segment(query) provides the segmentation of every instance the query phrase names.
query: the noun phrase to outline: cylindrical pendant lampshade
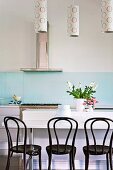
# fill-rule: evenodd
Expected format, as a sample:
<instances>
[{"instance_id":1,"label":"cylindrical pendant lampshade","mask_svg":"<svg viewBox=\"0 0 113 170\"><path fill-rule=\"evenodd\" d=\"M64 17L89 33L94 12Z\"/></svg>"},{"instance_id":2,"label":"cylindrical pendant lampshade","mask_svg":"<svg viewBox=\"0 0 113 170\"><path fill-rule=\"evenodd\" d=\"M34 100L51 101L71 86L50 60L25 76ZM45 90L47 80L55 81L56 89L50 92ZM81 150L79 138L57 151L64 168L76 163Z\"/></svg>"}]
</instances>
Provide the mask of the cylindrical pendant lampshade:
<instances>
[{"instance_id":1,"label":"cylindrical pendant lampshade","mask_svg":"<svg viewBox=\"0 0 113 170\"><path fill-rule=\"evenodd\" d=\"M78 37L79 35L79 6L74 5L70 5L72 6L68 7L68 32L71 37Z\"/></svg>"},{"instance_id":2,"label":"cylindrical pendant lampshade","mask_svg":"<svg viewBox=\"0 0 113 170\"><path fill-rule=\"evenodd\" d=\"M101 4L102 2L101 12L102 12L101 16L102 14L102 32L108 33L112 33L113 31L113 0L102 0Z\"/></svg>"},{"instance_id":3,"label":"cylindrical pendant lampshade","mask_svg":"<svg viewBox=\"0 0 113 170\"><path fill-rule=\"evenodd\" d=\"M47 32L47 0L36 0L34 1L35 3L35 31L36 33L41 32Z\"/></svg>"}]
</instances>

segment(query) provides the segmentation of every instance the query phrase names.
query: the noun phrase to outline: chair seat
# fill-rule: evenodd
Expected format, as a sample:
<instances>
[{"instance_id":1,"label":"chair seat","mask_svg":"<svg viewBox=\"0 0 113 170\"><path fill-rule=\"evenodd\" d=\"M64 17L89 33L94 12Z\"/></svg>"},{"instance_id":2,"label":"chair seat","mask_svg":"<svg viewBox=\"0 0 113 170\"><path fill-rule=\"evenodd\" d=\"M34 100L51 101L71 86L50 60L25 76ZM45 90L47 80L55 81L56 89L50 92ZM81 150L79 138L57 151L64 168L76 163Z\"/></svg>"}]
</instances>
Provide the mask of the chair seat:
<instances>
[{"instance_id":1,"label":"chair seat","mask_svg":"<svg viewBox=\"0 0 113 170\"><path fill-rule=\"evenodd\" d=\"M41 151L41 146L37 145L26 145L26 154L30 155L30 156L34 155L32 156L38 155ZM24 145L18 145L18 151L16 146L15 146L11 148L11 151L18 153L23 153L24 151Z\"/></svg>"},{"instance_id":2,"label":"chair seat","mask_svg":"<svg viewBox=\"0 0 113 170\"><path fill-rule=\"evenodd\" d=\"M59 145L59 149L57 145L52 145L52 153L55 154L63 155L64 154L69 154L72 150L72 146L71 145L67 145L67 147L64 146L66 145ZM49 154L51 151L51 150L50 146L47 146L46 149ZM76 147L74 147L74 153L76 153ZM65 148L66 148L66 149L65 150Z\"/></svg>"},{"instance_id":3,"label":"chair seat","mask_svg":"<svg viewBox=\"0 0 113 170\"><path fill-rule=\"evenodd\" d=\"M98 155L107 154L109 151L109 146L104 146L104 150L102 145L96 145L96 153L95 150L95 146L93 145L89 145L89 152L88 153L92 155ZM88 154L87 153L87 146L84 146L83 149L84 153Z\"/></svg>"}]
</instances>

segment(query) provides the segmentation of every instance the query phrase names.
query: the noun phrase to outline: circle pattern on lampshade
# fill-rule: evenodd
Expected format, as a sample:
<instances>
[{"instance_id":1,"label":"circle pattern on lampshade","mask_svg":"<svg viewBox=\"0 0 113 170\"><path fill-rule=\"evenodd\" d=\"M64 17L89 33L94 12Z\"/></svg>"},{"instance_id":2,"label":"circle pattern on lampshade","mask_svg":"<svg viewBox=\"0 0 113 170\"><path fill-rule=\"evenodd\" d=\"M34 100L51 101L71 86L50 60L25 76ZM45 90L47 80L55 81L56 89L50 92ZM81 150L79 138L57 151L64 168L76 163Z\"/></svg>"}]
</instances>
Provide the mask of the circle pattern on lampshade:
<instances>
[{"instance_id":1,"label":"circle pattern on lampshade","mask_svg":"<svg viewBox=\"0 0 113 170\"><path fill-rule=\"evenodd\" d=\"M35 6L35 10L34 8L35 14L35 25L34 23L35 31L36 33L41 32L47 32L47 0L34 0Z\"/></svg>"},{"instance_id":2,"label":"circle pattern on lampshade","mask_svg":"<svg viewBox=\"0 0 113 170\"><path fill-rule=\"evenodd\" d=\"M102 0L101 3L101 17L102 19L101 18L102 28L102 32L113 32L113 0Z\"/></svg>"},{"instance_id":3,"label":"circle pattern on lampshade","mask_svg":"<svg viewBox=\"0 0 113 170\"><path fill-rule=\"evenodd\" d=\"M68 26L68 30L67 30L69 35L73 37L77 37L79 34L79 6L73 5L72 5L68 7L68 18L67 22Z\"/></svg>"}]
</instances>

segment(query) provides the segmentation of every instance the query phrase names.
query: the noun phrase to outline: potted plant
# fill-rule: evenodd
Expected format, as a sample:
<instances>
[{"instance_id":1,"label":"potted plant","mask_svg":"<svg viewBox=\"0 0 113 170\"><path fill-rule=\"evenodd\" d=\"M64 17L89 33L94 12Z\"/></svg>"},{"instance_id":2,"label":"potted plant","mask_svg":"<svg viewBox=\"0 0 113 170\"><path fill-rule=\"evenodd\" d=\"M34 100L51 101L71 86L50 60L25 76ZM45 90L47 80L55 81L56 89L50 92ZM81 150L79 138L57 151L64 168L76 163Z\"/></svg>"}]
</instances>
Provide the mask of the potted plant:
<instances>
[{"instance_id":1,"label":"potted plant","mask_svg":"<svg viewBox=\"0 0 113 170\"><path fill-rule=\"evenodd\" d=\"M72 83L68 81L67 83L68 87L67 94L68 92L70 96L71 94L76 100L76 110L79 111L83 111L84 109L84 104L89 104L86 102L94 98L93 96L96 91L97 86L95 82L91 82L87 87L86 85L83 89L80 82L78 85L78 86L73 85Z\"/></svg>"}]
</instances>

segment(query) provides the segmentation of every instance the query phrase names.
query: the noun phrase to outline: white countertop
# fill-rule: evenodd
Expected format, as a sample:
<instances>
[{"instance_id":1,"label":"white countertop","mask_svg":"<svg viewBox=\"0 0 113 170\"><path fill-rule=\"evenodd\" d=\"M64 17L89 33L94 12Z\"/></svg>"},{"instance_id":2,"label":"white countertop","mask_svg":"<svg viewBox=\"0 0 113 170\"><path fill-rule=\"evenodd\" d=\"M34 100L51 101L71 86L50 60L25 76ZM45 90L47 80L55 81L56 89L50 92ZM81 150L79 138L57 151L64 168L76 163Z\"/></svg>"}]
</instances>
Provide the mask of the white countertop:
<instances>
[{"instance_id":1,"label":"white countertop","mask_svg":"<svg viewBox=\"0 0 113 170\"><path fill-rule=\"evenodd\" d=\"M96 107L99 108L112 108L113 110L113 105L109 104L98 104L97 102ZM3 104L5 105L0 105L0 107L5 107L3 108L10 107L20 107L22 105L16 104ZM75 109L75 106L69 106L73 109Z\"/></svg>"},{"instance_id":2,"label":"white countertop","mask_svg":"<svg viewBox=\"0 0 113 170\"><path fill-rule=\"evenodd\" d=\"M87 118L96 117L104 117L113 119L113 110L95 110L92 112L77 112L77 111L73 109L72 111L71 109L71 113L67 114L63 114L59 112L58 112L57 108L56 110L51 109L47 110L43 109L37 110L39 109L34 110L36 109L31 110L29 108L28 110L24 110L22 113L23 120L26 124L28 128L47 128L47 123L50 118L58 116L58 117L60 116L64 116L71 117L77 120L79 125L78 126L79 129L83 129L84 128L84 124L85 120L89 119ZM100 124L95 127L97 129L103 129L105 128L103 124ZM66 125L65 127L60 127L66 129Z\"/></svg>"},{"instance_id":3,"label":"white countertop","mask_svg":"<svg viewBox=\"0 0 113 170\"><path fill-rule=\"evenodd\" d=\"M20 105L16 105L10 104L12 105L0 105L0 108L10 108L15 107L19 108Z\"/></svg>"}]
</instances>

